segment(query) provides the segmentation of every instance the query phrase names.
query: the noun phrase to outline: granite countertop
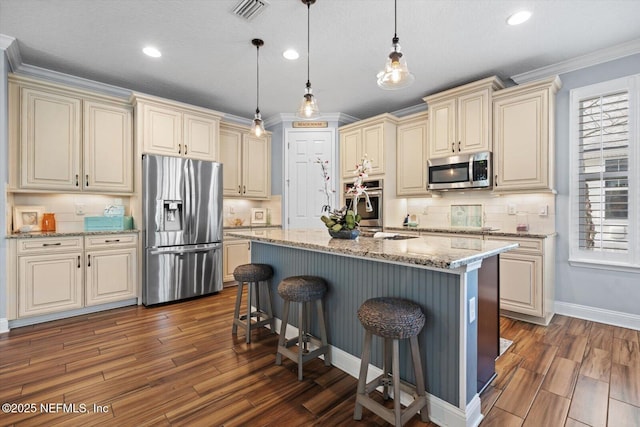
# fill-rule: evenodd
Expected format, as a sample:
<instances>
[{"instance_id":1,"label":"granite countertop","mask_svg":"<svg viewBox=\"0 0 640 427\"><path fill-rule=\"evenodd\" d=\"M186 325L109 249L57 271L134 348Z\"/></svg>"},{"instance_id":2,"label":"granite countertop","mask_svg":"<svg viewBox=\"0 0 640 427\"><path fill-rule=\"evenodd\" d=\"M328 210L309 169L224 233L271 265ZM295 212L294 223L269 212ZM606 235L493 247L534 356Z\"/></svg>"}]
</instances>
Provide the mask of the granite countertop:
<instances>
[{"instance_id":1,"label":"granite countertop","mask_svg":"<svg viewBox=\"0 0 640 427\"><path fill-rule=\"evenodd\" d=\"M63 237L98 235L123 234L137 233L141 230L133 229L131 230L116 230L94 231L61 232L38 232L18 233L14 233L6 236L6 239L15 239L38 238Z\"/></svg>"},{"instance_id":2,"label":"granite countertop","mask_svg":"<svg viewBox=\"0 0 640 427\"><path fill-rule=\"evenodd\" d=\"M517 248L518 243L495 241L486 241L478 239L457 238L434 236L425 236L404 240L387 240L361 236L354 240L348 240L333 238L329 236L326 230L283 230L276 229L259 232L239 230L227 233L232 236L268 243L318 251L418 265L428 268L449 269L453 270L491 256Z\"/></svg>"},{"instance_id":3,"label":"granite countertop","mask_svg":"<svg viewBox=\"0 0 640 427\"><path fill-rule=\"evenodd\" d=\"M509 232L498 229L470 228L451 227L449 228L439 228L419 227L384 227L385 231L402 233L403 232L422 232L445 233L459 234L478 235L486 235L502 237L527 238L547 238L556 235L556 233L541 233L519 232Z\"/></svg>"},{"instance_id":4,"label":"granite countertop","mask_svg":"<svg viewBox=\"0 0 640 427\"><path fill-rule=\"evenodd\" d=\"M226 232L232 230L249 230L259 228L261 229L268 228L280 229L283 226L279 225L275 225L271 224L270 225L264 224L255 224L251 225L244 225L238 226L228 225L230 226L225 225L222 229Z\"/></svg>"}]
</instances>

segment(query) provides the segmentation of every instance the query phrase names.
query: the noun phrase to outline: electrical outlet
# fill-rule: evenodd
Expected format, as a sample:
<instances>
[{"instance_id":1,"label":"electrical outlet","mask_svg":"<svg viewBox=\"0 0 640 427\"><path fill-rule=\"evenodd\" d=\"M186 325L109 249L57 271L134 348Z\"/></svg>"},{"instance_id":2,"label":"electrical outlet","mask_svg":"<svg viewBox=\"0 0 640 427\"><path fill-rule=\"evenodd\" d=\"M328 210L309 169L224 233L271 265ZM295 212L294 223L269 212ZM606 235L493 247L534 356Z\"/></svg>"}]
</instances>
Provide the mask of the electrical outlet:
<instances>
[{"instance_id":1,"label":"electrical outlet","mask_svg":"<svg viewBox=\"0 0 640 427\"><path fill-rule=\"evenodd\" d=\"M83 204L75 204L75 214L78 215L85 215L85 205Z\"/></svg>"},{"instance_id":2,"label":"electrical outlet","mask_svg":"<svg viewBox=\"0 0 640 427\"><path fill-rule=\"evenodd\" d=\"M539 213L538 211L539 216L547 216L548 214L548 206L546 205L541 205L539 208Z\"/></svg>"},{"instance_id":3,"label":"electrical outlet","mask_svg":"<svg viewBox=\"0 0 640 427\"><path fill-rule=\"evenodd\" d=\"M507 207L507 211L508 215L515 215L516 213L516 206L513 204L508 204Z\"/></svg>"},{"instance_id":4,"label":"electrical outlet","mask_svg":"<svg viewBox=\"0 0 640 427\"><path fill-rule=\"evenodd\" d=\"M476 318L476 301L475 297L472 297L469 301L469 322L470 324L474 322Z\"/></svg>"}]
</instances>

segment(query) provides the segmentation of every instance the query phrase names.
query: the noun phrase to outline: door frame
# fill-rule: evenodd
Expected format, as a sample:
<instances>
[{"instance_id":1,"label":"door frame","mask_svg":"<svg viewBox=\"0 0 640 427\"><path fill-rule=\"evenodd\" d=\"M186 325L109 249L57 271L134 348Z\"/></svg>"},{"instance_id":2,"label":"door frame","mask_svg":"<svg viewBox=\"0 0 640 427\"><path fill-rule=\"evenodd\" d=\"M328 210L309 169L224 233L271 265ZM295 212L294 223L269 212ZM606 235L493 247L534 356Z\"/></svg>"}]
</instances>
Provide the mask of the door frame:
<instances>
[{"instance_id":1,"label":"door frame","mask_svg":"<svg viewBox=\"0 0 640 427\"><path fill-rule=\"evenodd\" d=\"M330 174L331 188L334 192L334 204L340 200L338 192L338 188L340 180L339 159L337 158L336 139L338 128L327 128L285 128L284 133L284 164L283 187L283 214L282 229L289 229L289 214L288 210L290 197L288 181L290 176L289 165L289 141L291 135L301 133L317 132L330 133L330 162L332 166L332 176Z\"/></svg>"}]
</instances>

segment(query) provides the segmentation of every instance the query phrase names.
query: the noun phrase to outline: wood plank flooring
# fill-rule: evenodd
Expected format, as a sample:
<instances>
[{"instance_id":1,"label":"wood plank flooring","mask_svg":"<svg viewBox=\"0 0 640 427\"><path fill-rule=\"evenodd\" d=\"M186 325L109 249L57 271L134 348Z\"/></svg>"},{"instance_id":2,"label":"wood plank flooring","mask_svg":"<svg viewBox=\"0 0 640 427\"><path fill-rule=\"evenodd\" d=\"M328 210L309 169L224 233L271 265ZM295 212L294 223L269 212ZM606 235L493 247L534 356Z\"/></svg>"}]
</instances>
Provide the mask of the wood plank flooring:
<instances>
[{"instance_id":1,"label":"wood plank flooring","mask_svg":"<svg viewBox=\"0 0 640 427\"><path fill-rule=\"evenodd\" d=\"M17 426L59 425L134 426L153 425L200 426L342 426L355 425L384 426L389 424L365 409L362 422L352 421L357 380L335 368L325 367L319 359L305 365L305 379L299 383L295 364L285 359L282 366L275 366L276 337L265 330L254 332L251 344L246 345L243 332L233 337L231 330L235 291L233 287L210 297L155 308L129 307L17 329L0 336L0 402L37 405L33 412L0 413L0 425ZM556 315L548 328L501 318L501 335L515 342L497 362L498 376L481 396L483 413L487 416L480 426L640 426L640 337L638 332ZM417 415L406 425L433 427L431 423L421 423ZM40 404L48 404L46 414Z\"/></svg>"}]
</instances>

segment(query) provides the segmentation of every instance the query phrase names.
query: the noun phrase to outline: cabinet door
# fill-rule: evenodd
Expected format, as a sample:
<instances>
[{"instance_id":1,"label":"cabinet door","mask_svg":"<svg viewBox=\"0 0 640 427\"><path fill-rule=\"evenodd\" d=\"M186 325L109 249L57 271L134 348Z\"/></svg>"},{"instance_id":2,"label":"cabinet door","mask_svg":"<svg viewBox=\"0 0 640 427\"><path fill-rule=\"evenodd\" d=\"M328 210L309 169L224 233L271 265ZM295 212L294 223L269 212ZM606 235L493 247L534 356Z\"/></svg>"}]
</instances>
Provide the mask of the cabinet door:
<instances>
[{"instance_id":1,"label":"cabinet door","mask_svg":"<svg viewBox=\"0 0 640 427\"><path fill-rule=\"evenodd\" d=\"M84 167L83 186L84 190L107 192L133 192L133 156L132 133L132 113L130 108L116 105L105 104L86 100L84 104L83 112L84 132L83 146L84 150Z\"/></svg>"},{"instance_id":2,"label":"cabinet door","mask_svg":"<svg viewBox=\"0 0 640 427\"><path fill-rule=\"evenodd\" d=\"M143 149L145 153L150 153L177 156L183 154L182 131L182 113L172 109L152 104L143 104L142 110L144 127L143 132Z\"/></svg>"},{"instance_id":3,"label":"cabinet door","mask_svg":"<svg viewBox=\"0 0 640 427\"><path fill-rule=\"evenodd\" d=\"M426 157L427 143L426 139L427 129L427 120L416 123L410 123L398 126L397 131L397 160L396 169L397 191L397 195L411 195L426 194Z\"/></svg>"},{"instance_id":4,"label":"cabinet door","mask_svg":"<svg viewBox=\"0 0 640 427\"><path fill-rule=\"evenodd\" d=\"M490 119L490 94L488 88L474 93L459 96L457 103L458 108L457 127L457 141L455 141L455 153L467 153L490 150L490 128L491 124Z\"/></svg>"},{"instance_id":5,"label":"cabinet door","mask_svg":"<svg viewBox=\"0 0 640 427\"><path fill-rule=\"evenodd\" d=\"M85 255L86 277L86 306L95 305L132 298L136 296L135 287L137 252L136 248L120 248L109 250L87 251Z\"/></svg>"},{"instance_id":6,"label":"cabinet door","mask_svg":"<svg viewBox=\"0 0 640 427\"><path fill-rule=\"evenodd\" d=\"M270 140L266 137L256 137L249 134L243 134L243 148L242 153L243 161L242 166L243 170L242 189L242 193L243 197L252 198L267 198L270 194Z\"/></svg>"},{"instance_id":7,"label":"cabinet door","mask_svg":"<svg viewBox=\"0 0 640 427\"><path fill-rule=\"evenodd\" d=\"M39 315L74 309L83 307L82 281L81 252L57 254L22 256L18 257L18 293L19 297L18 308L18 317Z\"/></svg>"},{"instance_id":8,"label":"cabinet door","mask_svg":"<svg viewBox=\"0 0 640 427\"><path fill-rule=\"evenodd\" d=\"M535 316L543 316L542 286L542 255L528 255L513 253L500 254L500 308L524 314Z\"/></svg>"},{"instance_id":9,"label":"cabinet door","mask_svg":"<svg viewBox=\"0 0 640 427\"><path fill-rule=\"evenodd\" d=\"M218 157L218 146L217 141L219 120L201 115L183 113L184 133L184 143L183 154L187 157L200 160L215 161Z\"/></svg>"},{"instance_id":10,"label":"cabinet door","mask_svg":"<svg viewBox=\"0 0 640 427\"><path fill-rule=\"evenodd\" d=\"M495 182L498 190L545 189L549 188L549 148L548 95L545 91L495 100L494 105L494 135L495 139L494 148Z\"/></svg>"},{"instance_id":11,"label":"cabinet door","mask_svg":"<svg viewBox=\"0 0 640 427\"><path fill-rule=\"evenodd\" d=\"M360 163L361 157L362 134L360 129L351 131L340 134L340 151L341 173L343 178L354 178L353 172L356 168L356 164Z\"/></svg>"},{"instance_id":12,"label":"cabinet door","mask_svg":"<svg viewBox=\"0 0 640 427\"><path fill-rule=\"evenodd\" d=\"M445 100L429 106L429 158L439 158L454 155L457 146L456 127L456 99Z\"/></svg>"},{"instance_id":13,"label":"cabinet door","mask_svg":"<svg viewBox=\"0 0 640 427\"><path fill-rule=\"evenodd\" d=\"M242 132L234 129L220 128L220 160L223 164L223 196L242 196Z\"/></svg>"},{"instance_id":14,"label":"cabinet door","mask_svg":"<svg viewBox=\"0 0 640 427\"><path fill-rule=\"evenodd\" d=\"M365 154L371 162L371 170L369 175L384 174L385 170L384 159L384 124L376 124L378 125L369 126L362 129L362 139L361 158L357 159L357 163L360 163Z\"/></svg>"},{"instance_id":15,"label":"cabinet door","mask_svg":"<svg viewBox=\"0 0 640 427\"><path fill-rule=\"evenodd\" d=\"M233 272L237 266L249 263L251 254L249 241L244 240L231 240L233 241L224 242L223 247L223 282L234 281Z\"/></svg>"},{"instance_id":16,"label":"cabinet door","mask_svg":"<svg viewBox=\"0 0 640 427\"><path fill-rule=\"evenodd\" d=\"M51 189L79 191L81 187L80 182L80 158L81 100L79 99L29 88L21 88L21 143L20 156L21 170L20 186L24 188Z\"/></svg>"}]
</instances>

